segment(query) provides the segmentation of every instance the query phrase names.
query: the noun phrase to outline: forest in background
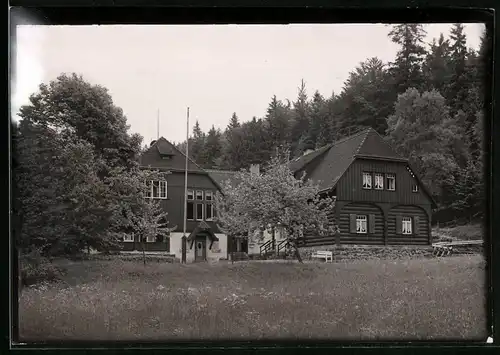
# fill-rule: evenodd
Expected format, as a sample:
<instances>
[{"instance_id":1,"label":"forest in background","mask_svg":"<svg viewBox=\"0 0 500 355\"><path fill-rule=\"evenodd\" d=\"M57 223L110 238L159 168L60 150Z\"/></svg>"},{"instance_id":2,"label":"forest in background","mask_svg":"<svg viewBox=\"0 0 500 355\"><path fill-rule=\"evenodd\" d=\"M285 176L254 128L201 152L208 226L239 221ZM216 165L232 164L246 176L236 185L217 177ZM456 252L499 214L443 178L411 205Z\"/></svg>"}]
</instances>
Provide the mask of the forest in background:
<instances>
[{"instance_id":1,"label":"forest in background","mask_svg":"<svg viewBox=\"0 0 500 355\"><path fill-rule=\"evenodd\" d=\"M303 79L298 88L298 94L294 101L272 97L264 117L242 122L237 113L233 113L225 130L212 128L204 133L196 121L189 143L189 156L201 166L208 169L235 170L246 169L252 164L266 164L277 149L288 149L291 159L301 156L306 150L315 149L335 142L362 128L371 127L384 137L399 154L410 159L411 166L417 171L439 205L438 212L446 219L461 217L481 216L484 211L484 180L483 176L484 134L483 126L487 45L488 41L486 30L482 35L479 50L468 48L463 24L452 24L450 32L433 39L431 43L425 43L425 25L419 24L392 25L387 38L400 46L393 62L385 63L375 57L367 59L351 71L340 93L325 97L316 91L311 94ZM185 152L185 140L177 146Z\"/></svg>"}]
</instances>

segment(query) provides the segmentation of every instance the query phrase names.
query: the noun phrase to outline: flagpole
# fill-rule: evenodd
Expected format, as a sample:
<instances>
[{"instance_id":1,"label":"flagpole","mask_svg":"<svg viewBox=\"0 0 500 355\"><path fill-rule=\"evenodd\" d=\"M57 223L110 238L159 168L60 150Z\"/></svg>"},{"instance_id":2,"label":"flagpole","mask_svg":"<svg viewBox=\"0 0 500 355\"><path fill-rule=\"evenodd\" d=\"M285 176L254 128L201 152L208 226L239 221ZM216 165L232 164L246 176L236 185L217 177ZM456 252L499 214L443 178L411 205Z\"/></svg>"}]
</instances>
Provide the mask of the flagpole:
<instances>
[{"instance_id":1,"label":"flagpole","mask_svg":"<svg viewBox=\"0 0 500 355\"><path fill-rule=\"evenodd\" d=\"M159 139L159 135L160 119L160 111L158 107L157 114L157 140Z\"/></svg>"},{"instance_id":2,"label":"flagpole","mask_svg":"<svg viewBox=\"0 0 500 355\"><path fill-rule=\"evenodd\" d=\"M186 233L187 211L187 187L188 169L188 165L189 143L189 107L187 107L187 118L186 145L186 150L185 169L184 190L184 212L183 231L184 237Z\"/></svg>"}]
</instances>

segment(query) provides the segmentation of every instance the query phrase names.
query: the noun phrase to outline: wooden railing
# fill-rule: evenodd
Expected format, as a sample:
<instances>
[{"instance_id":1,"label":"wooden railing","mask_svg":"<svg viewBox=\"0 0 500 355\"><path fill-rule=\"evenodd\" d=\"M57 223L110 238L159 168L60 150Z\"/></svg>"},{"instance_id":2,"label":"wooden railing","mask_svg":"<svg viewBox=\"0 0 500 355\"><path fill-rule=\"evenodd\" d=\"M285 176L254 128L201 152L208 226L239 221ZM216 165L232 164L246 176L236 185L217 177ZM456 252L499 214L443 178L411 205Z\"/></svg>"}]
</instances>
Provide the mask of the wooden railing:
<instances>
[{"instance_id":1,"label":"wooden railing","mask_svg":"<svg viewBox=\"0 0 500 355\"><path fill-rule=\"evenodd\" d=\"M279 255L282 249L286 257L286 249L291 245L287 238L277 244L277 254Z\"/></svg>"},{"instance_id":2,"label":"wooden railing","mask_svg":"<svg viewBox=\"0 0 500 355\"><path fill-rule=\"evenodd\" d=\"M274 242L273 240L269 240L260 246L260 255L264 255L270 251L274 250Z\"/></svg>"}]
</instances>

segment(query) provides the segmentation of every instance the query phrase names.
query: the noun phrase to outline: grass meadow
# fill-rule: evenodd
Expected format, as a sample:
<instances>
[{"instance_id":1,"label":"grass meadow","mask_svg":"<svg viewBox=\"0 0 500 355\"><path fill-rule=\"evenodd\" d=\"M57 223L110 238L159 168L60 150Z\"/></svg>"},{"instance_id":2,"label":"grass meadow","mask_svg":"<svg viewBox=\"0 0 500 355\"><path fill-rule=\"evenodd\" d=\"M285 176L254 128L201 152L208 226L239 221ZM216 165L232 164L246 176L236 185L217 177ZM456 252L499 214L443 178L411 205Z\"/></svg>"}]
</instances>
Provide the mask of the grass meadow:
<instances>
[{"instance_id":1,"label":"grass meadow","mask_svg":"<svg viewBox=\"0 0 500 355\"><path fill-rule=\"evenodd\" d=\"M396 340L452 340L459 339L482 340L486 338L485 263L480 255L441 258L405 260L375 260L344 263L275 263L253 262L206 264L182 264L150 263L144 267L140 262L124 261L58 261L58 266L66 271L60 282L23 288L19 302L19 322L20 336L23 341L46 340L144 340L173 341L191 339L224 340L269 339Z\"/></svg>"}]
</instances>

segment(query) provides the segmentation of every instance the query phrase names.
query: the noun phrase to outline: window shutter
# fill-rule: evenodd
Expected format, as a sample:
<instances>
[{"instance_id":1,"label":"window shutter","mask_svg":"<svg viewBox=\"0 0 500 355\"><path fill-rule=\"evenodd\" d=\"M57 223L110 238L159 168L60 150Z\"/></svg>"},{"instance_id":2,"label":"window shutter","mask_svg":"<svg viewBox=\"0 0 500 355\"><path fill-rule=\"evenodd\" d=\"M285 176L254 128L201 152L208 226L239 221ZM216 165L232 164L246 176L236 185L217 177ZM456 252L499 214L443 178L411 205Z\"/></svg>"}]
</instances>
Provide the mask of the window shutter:
<instances>
[{"instance_id":1,"label":"window shutter","mask_svg":"<svg viewBox=\"0 0 500 355\"><path fill-rule=\"evenodd\" d=\"M413 230L413 234L416 236L420 235L419 234L419 217L417 216L415 216L413 220L414 221Z\"/></svg>"},{"instance_id":2,"label":"window shutter","mask_svg":"<svg viewBox=\"0 0 500 355\"><path fill-rule=\"evenodd\" d=\"M401 233L402 235L402 217L400 216L396 216L396 234L400 235Z\"/></svg>"},{"instance_id":3,"label":"window shutter","mask_svg":"<svg viewBox=\"0 0 500 355\"><path fill-rule=\"evenodd\" d=\"M369 223L369 227L368 230L369 234L374 234L375 232L375 220L376 216L374 214L370 214L368 218L369 218L368 223Z\"/></svg>"},{"instance_id":4,"label":"window shutter","mask_svg":"<svg viewBox=\"0 0 500 355\"><path fill-rule=\"evenodd\" d=\"M356 215L354 214L350 214L350 233L356 233Z\"/></svg>"}]
</instances>

